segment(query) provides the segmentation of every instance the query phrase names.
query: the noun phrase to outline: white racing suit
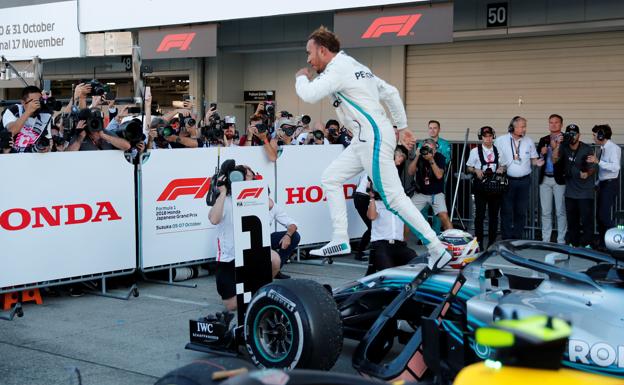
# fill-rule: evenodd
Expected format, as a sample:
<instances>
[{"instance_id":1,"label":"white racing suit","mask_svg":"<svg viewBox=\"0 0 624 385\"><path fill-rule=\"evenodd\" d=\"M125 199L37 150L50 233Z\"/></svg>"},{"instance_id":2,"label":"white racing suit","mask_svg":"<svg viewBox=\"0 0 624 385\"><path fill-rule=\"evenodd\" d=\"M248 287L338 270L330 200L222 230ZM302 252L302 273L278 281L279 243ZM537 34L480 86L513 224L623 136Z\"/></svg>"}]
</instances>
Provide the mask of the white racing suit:
<instances>
[{"instance_id":1,"label":"white racing suit","mask_svg":"<svg viewBox=\"0 0 624 385\"><path fill-rule=\"evenodd\" d=\"M322 180L330 210L334 232L332 242L349 243L346 204L343 192L343 182L359 174L363 169L371 178L375 189L380 195L387 209L396 214L427 247L431 253L435 250L437 257L441 252L442 246L435 233L405 193L394 162L394 152L397 144L394 130L379 100L384 101L392 115L392 119L399 130L407 127L407 117L398 90L373 74L368 68L341 51L328 63L324 71L311 81L304 75L298 76L296 80L296 92L303 101L314 104L327 96L331 96L338 118L343 125L352 131L353 137L351 144L337 157L323 173Z\"/></svg>"}]
</instances>

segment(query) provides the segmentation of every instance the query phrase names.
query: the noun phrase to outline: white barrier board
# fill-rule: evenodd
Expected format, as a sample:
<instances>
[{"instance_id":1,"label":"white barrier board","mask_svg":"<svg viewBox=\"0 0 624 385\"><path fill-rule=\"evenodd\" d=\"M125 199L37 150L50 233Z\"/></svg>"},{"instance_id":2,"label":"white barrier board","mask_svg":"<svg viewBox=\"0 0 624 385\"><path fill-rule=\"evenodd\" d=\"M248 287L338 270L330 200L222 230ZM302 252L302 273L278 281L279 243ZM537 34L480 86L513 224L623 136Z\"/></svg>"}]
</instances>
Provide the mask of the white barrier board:
<instances>
[{"instance_id":1,"label":"white barrier board","mask_svg":"<svg viewBox=\"0 0 624 385\"><path fill-rule=\"evenodd\" d=\"M330 241L332 234L332 228L330 214L321 184L321 177L323 172L329 165L343 150L343 145L323 145L321 146L285 146L282 153L277 161L277 191L276 202L298 223L301 237L300 245L311 244ZM344 189L347 205L347 210L350 238L360 238L366 229L354 206L352 196L359 180L359 176L345 182Z\"/></svg>"},{"instance_id":2,"label":"white barrier board","mask_svg":"<svg viewBox=\"0 0 624 385\"><path fill-rule=\"evenodd\" d=\"M0 174L3 181L0 185L0 259L2 263L0 270L0 288L127 269L136 268L134 186L133 166L126 161L121 151L94 151L61 153L0 155Z\"/></svg>"},{"instance_id":3,"label":"white barrier board","mask_svg":"<svg viewBox=\"0 0 624 385\"><path fill-rule=\"evenodd\" d=\"M208 207L205 200L210 184L210 179L215 172L218 152L216 148L194 149L152 150L147 161L142 166L142 176L141 180L142 192L141 224L142 248L141 269L170 264L179 263L216 257L216 229L208 220Z\"/></svg>"}]
</instances>

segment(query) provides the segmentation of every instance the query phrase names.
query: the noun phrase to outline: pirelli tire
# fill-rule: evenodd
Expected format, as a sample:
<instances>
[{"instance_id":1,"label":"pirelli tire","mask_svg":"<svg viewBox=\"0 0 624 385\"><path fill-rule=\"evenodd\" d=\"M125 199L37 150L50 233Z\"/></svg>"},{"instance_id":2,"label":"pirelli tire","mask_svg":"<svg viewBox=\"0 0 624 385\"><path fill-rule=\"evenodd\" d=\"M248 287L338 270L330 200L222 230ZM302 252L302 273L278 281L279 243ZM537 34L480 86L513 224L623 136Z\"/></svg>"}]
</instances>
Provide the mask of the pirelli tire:
<instances>
[{"instance_id":1,"label":"pirelli tire","mask_svg":"<svg viewBox=\"0 0 624 385\"><path fill-rule=\"evenodd\" d=\"M318 283L310 280L288 279L273 282L262 287L254 296L247 309L244 324L245 344L251 360L257 366L263 368L276 368L289 370L294 368L328 370L333 367L342 350L343 338L341 317L331 293L324 287Z\"/></svg>"}]
</instances>

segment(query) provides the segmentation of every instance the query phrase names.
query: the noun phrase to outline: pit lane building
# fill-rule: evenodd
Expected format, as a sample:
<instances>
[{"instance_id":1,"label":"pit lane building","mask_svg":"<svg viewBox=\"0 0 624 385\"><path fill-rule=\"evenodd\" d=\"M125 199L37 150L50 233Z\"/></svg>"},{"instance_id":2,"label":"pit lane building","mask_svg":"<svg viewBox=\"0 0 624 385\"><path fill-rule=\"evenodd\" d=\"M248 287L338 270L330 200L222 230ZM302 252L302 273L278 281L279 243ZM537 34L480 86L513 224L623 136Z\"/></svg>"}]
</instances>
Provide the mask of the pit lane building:
<instances>
[{"instance_id":1,"label":"pit lane building","mask_svg":"<svg viewBox=\"0 0 624 385\"><path fill-rule=\"evenodd\" d=\"M582 127L584 141L591 141L590 128L599 122L612 125L616 143L624 142L624 2L615 0L490 0L426 1L408 2L385 0L300 3L283 1L251 3L239 0L215 3L193 0L180 4L163 0L109 0L106 5L94 0L62 1L34 1L6 0L0 6L1 21L0 52L28 78L43 76L57 95L69 97L72 82L95 77L111 85L118 97L134 96L143 71L143 83L151 86L156 101L165 106L188 95L206 103L217 101L222 115L236 115L240 123L253 111L258 100L275 99L277 109L324 120L335 117L329 101L309 106L294 95L294 72L306 64L305 45L307 35L321 24L337 31L346 51L400 90L406 105L410 127L421 132L429 119L441 120L445 138L462 139L466 127L476 128L487 124L504 133L512 115L525 115L529 120L529 134L537 138L546 131L548 114L561 113L567 123L575 122ZM7 79L6 70L0 79L0 99L15 98L21 85L14 77ZM33 56L41 58L33 64Z\"/></svg>"}]
</instances>

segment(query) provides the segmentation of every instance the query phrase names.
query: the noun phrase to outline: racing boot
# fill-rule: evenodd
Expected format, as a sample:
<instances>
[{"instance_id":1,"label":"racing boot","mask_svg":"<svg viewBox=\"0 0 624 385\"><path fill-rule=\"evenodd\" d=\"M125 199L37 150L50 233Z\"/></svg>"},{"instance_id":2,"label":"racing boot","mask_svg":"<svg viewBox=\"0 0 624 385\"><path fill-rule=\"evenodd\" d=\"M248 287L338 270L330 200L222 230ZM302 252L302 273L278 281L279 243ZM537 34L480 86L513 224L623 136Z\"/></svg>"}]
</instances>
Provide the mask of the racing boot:
<instances>
[{"instance_id":1,"label":"racing boot","mask_svg":"<svg viewBox=\"0 0 624 385\"><path fill-rule=\"evenodd\" d=\"M343 242L335 241L330 241L329 243L322 247L318 249L311 250L310 255L325 257L331 259L331 257L340 255L351 254L351 249L348 241Z\"/></svg>"},{"instance_id":2,"label":"racing boot","mask_svg":"<svg viewBox=\"0 0 624 385\"><path fill-rule=\"evenodd\" d=\"M445 266L452 260L452 256L444 246L441 243L437 245L430 248L429 251L428 265L429 269L433 272L437 272Z\"/></svg>"}]
</instances>

